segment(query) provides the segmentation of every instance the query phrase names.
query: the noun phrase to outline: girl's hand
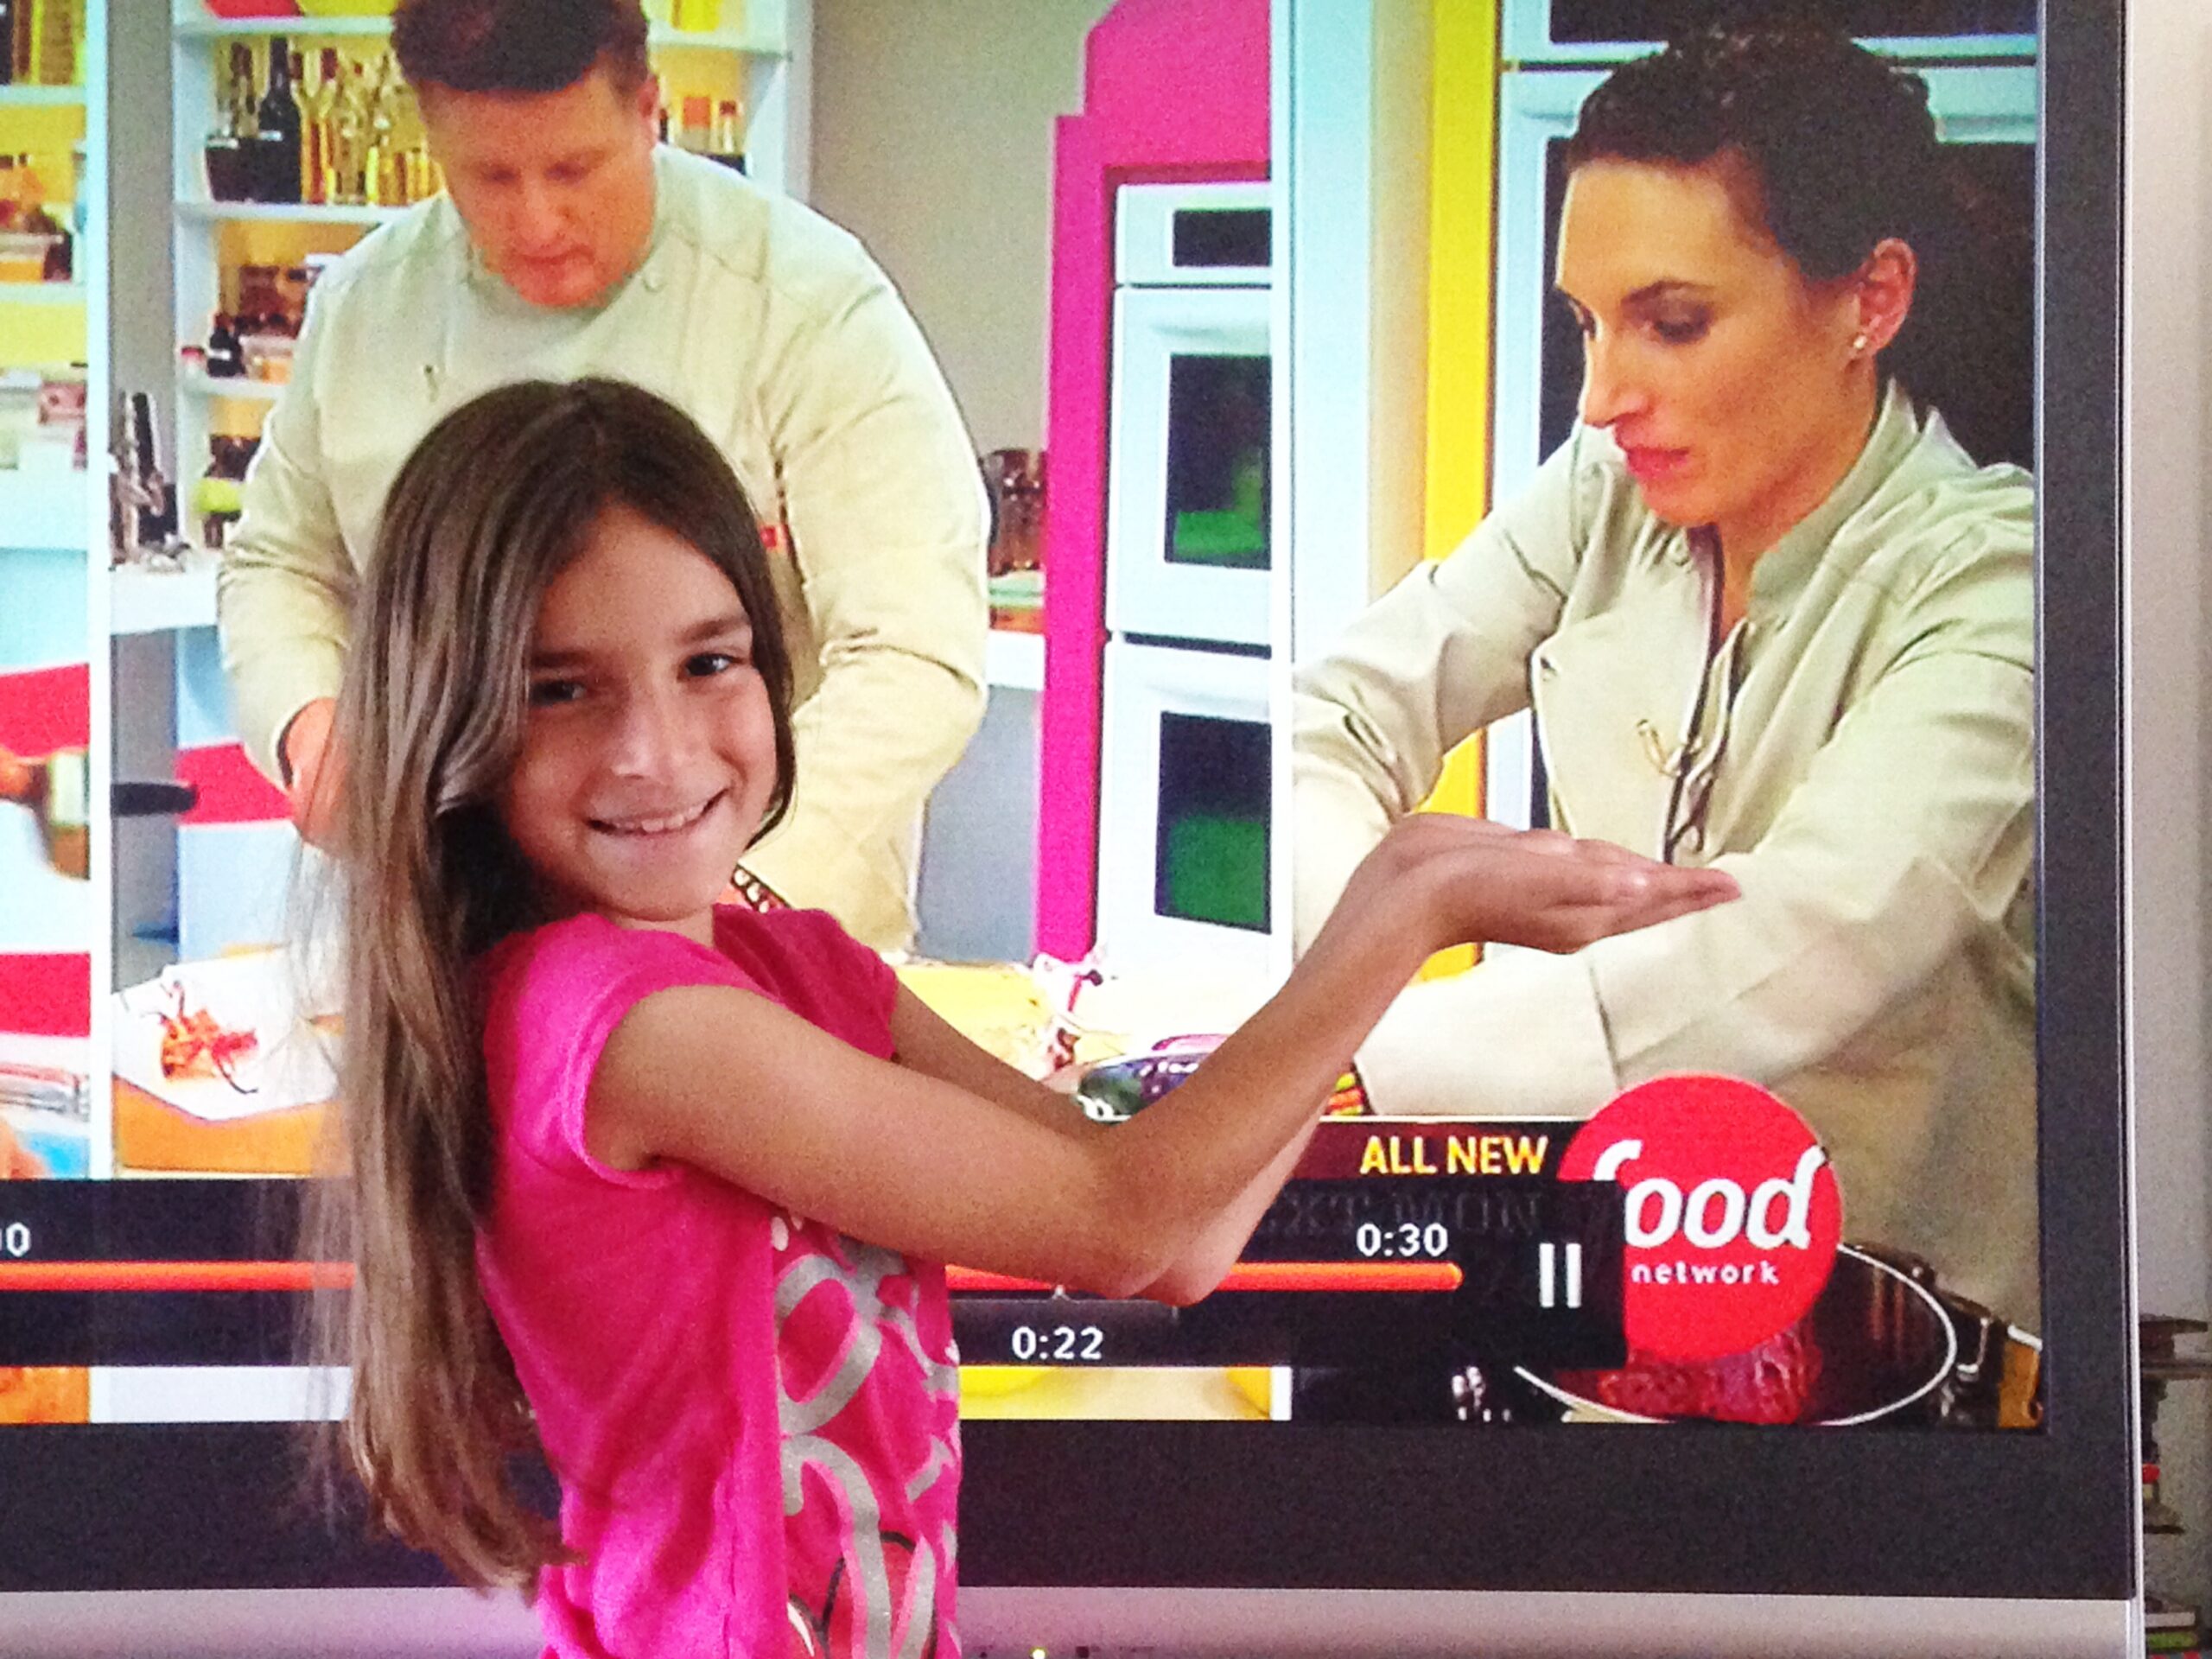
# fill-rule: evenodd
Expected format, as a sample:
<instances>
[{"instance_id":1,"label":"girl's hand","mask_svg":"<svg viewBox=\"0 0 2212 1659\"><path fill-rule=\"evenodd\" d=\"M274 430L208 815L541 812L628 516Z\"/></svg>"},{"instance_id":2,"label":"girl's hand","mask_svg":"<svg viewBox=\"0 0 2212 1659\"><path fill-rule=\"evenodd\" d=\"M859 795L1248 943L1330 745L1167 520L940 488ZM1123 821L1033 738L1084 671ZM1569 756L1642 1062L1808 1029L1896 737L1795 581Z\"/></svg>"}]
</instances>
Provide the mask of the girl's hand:
<instances>
[{"instance_id":1,"label":"girl's hand","mask_svg":"<svg viewBox=\"0 0 2212 1659\"><path fill-rule=\"evenodd\" d=\"M1607 842L1583 841L1551 830L1522 831L1455 814L1419 812L1397 823L1355 872L1332 917L1355 921L1374 909L1428 937L1432 950L1466 943L1503 943L1567 953L1611 934L1631 931L1734 899L1740 889L1726 871L1664 865Z\"/></svg>"}]
</instances>

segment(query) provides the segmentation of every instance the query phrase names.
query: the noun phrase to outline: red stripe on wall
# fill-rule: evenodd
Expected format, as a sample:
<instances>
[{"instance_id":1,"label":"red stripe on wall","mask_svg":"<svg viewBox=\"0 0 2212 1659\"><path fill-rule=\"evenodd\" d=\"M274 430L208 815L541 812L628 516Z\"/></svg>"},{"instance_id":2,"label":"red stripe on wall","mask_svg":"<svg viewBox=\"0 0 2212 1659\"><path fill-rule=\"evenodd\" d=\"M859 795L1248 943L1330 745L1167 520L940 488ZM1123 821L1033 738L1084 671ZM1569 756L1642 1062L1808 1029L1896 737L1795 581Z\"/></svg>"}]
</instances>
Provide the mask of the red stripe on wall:
<instances>
[{"instance_id":1,"label":"red stripe on wall","mask_svg":"<svg viewBox=\"0 0 2212 1659\"><path fill-rule=\"evenodd\" d=\"M33 1036L86 1037L90 1033L91 961L86 954L0 953L0 1032Z\"/></svg>"},{"instance_id":2,"label":"red stripe on wall","mask_svg":"<svg viewBox=\"0 0 2212 1659\"><path fill-rule=\"evenodd\" d=\"M60 667L0 675L0 746L25 757L42 757L59 748L87 747L90 738L89 666L79 664Z\"/></svg>"},{"instance_id":3,"label":"red stripe on wall","mask_svg":"<svg viewBox=\"0 0 2212 1659\"><path fill-rule=\"evenodd\" d=\"M284 795L253 767L241 745L231 743L180 750L177 760L178 778L199 789L199 804L180 821L187 824L254 823L287 821L291 814Z\"/></svg>"}]
</instances>

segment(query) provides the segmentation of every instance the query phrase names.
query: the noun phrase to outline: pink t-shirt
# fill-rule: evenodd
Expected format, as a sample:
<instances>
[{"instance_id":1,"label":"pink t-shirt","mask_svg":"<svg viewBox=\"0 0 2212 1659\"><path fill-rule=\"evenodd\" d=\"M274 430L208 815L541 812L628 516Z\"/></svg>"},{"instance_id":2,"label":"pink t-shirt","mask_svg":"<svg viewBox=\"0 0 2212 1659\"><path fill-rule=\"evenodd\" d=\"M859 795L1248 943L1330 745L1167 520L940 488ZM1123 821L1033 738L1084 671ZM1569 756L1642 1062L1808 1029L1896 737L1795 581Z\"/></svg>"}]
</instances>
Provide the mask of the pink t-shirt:
<instances>
[{"instance_id":1,"label":"pink t-shirt","mask_svg":"<svg viewBox=\"0 0 2212 1659\"><path fill-rule=\"evenodd\" d=\"M485 1294L514 1360L562 1492L562 1535L582 1560L543 1573L538 1602L551 1653L567 1659L721 1655L956 1657L954 1528L959 1470L957 1365L942 1267L855 1242L683 1163L626 1173L594 1160L584 1145L585 1093L605 1042L629 1007L651 992L681 984L732 984L767 996L862 1051L888 1058L893 979L887 966L822 912L717 911L714 950L671 933L624 929L591 914L505 940L486 958L486 1053L497 1140L493 1198L476 1250Z\"/></svg>"}]
</instances>

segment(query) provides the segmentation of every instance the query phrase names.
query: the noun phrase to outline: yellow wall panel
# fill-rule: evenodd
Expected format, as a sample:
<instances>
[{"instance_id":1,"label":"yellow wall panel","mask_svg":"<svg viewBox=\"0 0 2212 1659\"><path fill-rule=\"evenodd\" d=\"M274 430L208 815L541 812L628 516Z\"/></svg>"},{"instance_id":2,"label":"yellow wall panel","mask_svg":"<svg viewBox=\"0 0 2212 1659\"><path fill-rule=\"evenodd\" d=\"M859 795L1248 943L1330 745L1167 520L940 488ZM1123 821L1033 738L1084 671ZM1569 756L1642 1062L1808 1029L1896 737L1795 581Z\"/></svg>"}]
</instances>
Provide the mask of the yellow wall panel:
<instances>
[{"instance_id":1,"label":"yellow wall panel","mask_svg":"<svg viewBox=\"0 0 2212 1659\"><path fill-rule=\"evenodd\" d=\"M1429 558L1442 558L1471 530L1488 506L1498 48L1497 0L1434 0L1427 451L1423 549ZM1481 741L1477 737L1455 750L1425 809L1476 814L1483 810ZM1464 969L1475 958L1463 949L1433 958L1424 977Z\"/></svg>"}]
</instances>

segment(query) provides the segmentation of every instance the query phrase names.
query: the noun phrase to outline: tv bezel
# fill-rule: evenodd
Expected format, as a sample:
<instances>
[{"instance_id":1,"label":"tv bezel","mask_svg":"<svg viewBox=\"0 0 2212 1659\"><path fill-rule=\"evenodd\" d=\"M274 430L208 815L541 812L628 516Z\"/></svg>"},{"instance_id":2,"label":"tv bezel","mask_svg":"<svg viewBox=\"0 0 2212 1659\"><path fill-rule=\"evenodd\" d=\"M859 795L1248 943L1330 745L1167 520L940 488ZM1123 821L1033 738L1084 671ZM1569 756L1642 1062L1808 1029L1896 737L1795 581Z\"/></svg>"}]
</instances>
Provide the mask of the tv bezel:
<instances>
[{"instance_id":1,"label":"tv bezel","mask_svg":"<svg viewBox=\"0 0 2212 1659\"><path fill-rule=\"evenodd\" d=\"M2120 563L2123 22L2118 0L2044 0L2038 61L2038 1065L2047 1421L2025 1433L1580 1426L1570 1431L1164 1422L977 1421L965 1425L963 1584L988 1592L1030 1587L1634 1592L2126 1602L2138 1589L2124 1044ZM433 1562L389 1542L332 1534L294 1503L295 1438L283 1425L10 1427L0 1440L0 1592L420 1586L443 1582Z\"/></svg>"}]
</instances>

